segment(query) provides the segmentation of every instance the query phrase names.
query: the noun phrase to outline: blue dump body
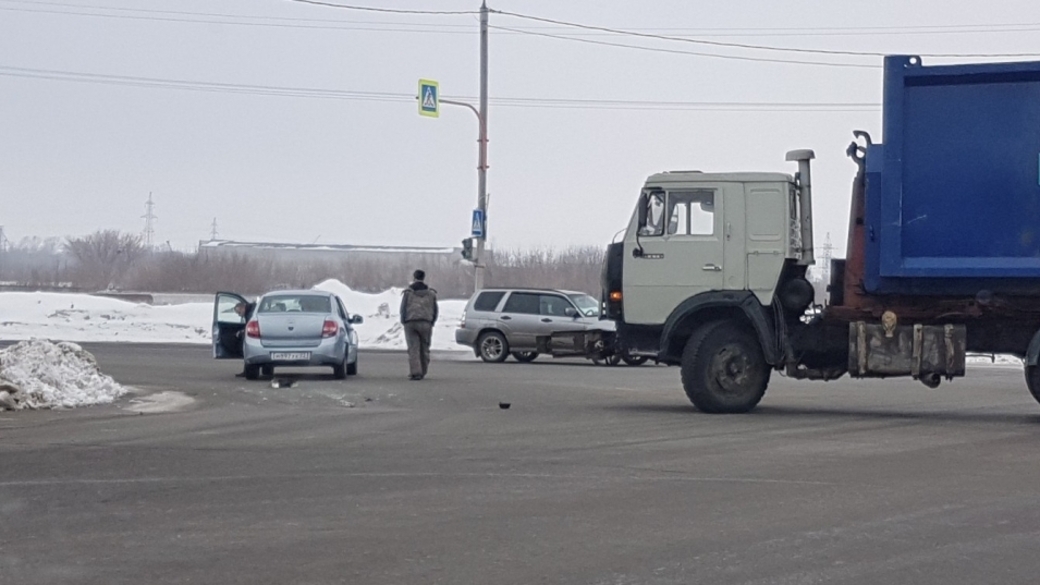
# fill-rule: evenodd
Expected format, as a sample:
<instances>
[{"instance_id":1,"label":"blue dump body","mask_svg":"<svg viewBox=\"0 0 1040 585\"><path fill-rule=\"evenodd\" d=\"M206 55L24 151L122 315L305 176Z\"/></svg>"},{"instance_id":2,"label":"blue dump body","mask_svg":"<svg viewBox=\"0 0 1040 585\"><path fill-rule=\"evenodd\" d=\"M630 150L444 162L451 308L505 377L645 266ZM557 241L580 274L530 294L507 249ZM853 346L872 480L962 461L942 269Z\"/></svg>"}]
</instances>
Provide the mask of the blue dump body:
<instances>
[{"instance_id":1,"label":"blue dump body","mask_svg":"<svg viewBox=\"0 0 1040 585\"><path fill-rule=\"evenodd\" d=\"M894 56L885 58L883 143L866 148L865 235L865 289L874 294L942 295L975 295L983 291L998 293L1040 294L1040 62L943 66L923 66L918 57Z\"/></svg>"}]
</instances>

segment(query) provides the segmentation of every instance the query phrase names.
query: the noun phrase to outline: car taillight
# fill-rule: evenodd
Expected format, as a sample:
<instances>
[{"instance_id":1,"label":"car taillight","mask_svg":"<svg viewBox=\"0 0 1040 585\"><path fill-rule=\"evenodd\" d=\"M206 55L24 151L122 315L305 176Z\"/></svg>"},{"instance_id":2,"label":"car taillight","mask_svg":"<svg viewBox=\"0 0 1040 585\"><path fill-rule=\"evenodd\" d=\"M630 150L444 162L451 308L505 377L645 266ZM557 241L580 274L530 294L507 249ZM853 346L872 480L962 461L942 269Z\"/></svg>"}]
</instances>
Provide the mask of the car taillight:
<instances>
[{"instance_id":1,"label":"car taillight","mask_svg":"<svg viewBox=\"0 0 1040 585\"><path fill-rule=\"evenodd\" d=\"M460 321L459 327L461 328L465 328L466 320L466 314L465 310L462 314Z\"/></svg>"},{"instance_id":2,"label":"car taillight","mask_svg":"<svg viewBox=\"0 0 1040 585\"><path fill-rule=\"evenodd\" d=\"M335 321L331 320L325 320L322 329L322 338L331 337L336 335L339 329L338 325Z\"/></svg>"},{"instance_id":3,"label":"car taillight","mask_svg":"<svg viewBox=\"0 0 1040 585\"><path fill-rule=\"evenodd\" d=\"M261 334L258 321L256 320L250 320L246 326L246 335L250 338L260 338Z\"/></svg>"}]
</instances>

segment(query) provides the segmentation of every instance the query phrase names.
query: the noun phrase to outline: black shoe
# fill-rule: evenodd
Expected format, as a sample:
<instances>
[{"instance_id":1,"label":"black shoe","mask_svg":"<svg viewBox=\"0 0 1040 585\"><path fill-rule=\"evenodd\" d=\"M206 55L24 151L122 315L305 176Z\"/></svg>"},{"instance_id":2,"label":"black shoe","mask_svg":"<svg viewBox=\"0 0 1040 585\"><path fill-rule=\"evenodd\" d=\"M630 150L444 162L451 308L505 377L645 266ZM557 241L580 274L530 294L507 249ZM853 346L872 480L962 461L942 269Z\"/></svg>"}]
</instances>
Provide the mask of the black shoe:
<instances>
[{"instance_id":1,"label":"black shoe","mask_svg":"<svg viewBox=\"0 0 1040 585\"><path fill-rule=\"evenodd\" d=\"M423 379L423 376L421 375L413 375L409 376L409 379L414 381L418 381Z\"/></svg>"},{"instance_id":2,"label":"black shoe","mask_svg":"<svg viewBox=\"0 0 1040 585\"><path fill-rule=\"evenodd\" d=\"M242 378L244 378L246 375L245 371L235 374L235 377Z\"/></svg>"}]
</instances>

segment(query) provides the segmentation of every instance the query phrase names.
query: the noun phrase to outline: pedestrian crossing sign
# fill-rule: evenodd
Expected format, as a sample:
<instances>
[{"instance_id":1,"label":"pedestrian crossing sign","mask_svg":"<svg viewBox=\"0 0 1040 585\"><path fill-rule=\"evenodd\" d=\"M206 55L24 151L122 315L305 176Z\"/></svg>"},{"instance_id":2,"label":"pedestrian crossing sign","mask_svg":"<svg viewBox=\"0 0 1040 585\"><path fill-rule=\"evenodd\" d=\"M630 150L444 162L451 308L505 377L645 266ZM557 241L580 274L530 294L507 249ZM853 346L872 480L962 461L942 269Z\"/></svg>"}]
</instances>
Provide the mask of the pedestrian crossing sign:
<instances>
[{"instance_id":1,"label":"pedestrian crossing sign","mask_svg":"<svg viewBox=\"0 0 1040 585\"><path fill-rule=\"evenodd\" d=\"M472 214L471 235L472 237L481 239L485 238L486 231L485 216L485 212L480 209L474 209Z\"/></svg>"},{"instance_id":2,"label":"pedestrian crossing sign","mask_svg":"<svg viewBox=\"0 0 1040 585\"><path fill-rule=\"evenodd\" d=\"M419 112L421 116L435 117L439 117L439 85L437 81L419 79Z\"/></svg>"}]
</instances>

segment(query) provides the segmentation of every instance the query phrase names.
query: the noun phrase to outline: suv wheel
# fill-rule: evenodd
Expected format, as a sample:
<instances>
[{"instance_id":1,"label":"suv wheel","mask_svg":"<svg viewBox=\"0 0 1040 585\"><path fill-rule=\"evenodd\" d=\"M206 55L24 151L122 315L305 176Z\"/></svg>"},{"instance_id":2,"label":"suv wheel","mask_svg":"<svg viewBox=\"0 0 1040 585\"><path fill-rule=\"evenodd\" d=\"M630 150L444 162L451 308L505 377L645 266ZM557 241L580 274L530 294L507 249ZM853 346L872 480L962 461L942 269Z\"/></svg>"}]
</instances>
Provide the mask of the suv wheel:
<instances>
[{"instance_id":1,"label":"suv wheel","mask_svg":"<svg viewBox=\"0 0 1040 585\"><path fill-rule=\"evenodd\" d=\"M539 352L527 351L523 351L521 352L513 352L512 355L518 362L527 363L532 362L539 356Z\"/></svg>"},{"instance_id":2,"label":"suv wheel","mask_svg":"<svg viewBox=\"0 0 1040 585\"><path fill-rule=\"evenodd\" d=\"M503 335L496 331L489 331L480 336L478 341L479 355L483 361L491 363L499 363L504 361L509 355L508 343Z\"/></svg>"}]
</instances>

